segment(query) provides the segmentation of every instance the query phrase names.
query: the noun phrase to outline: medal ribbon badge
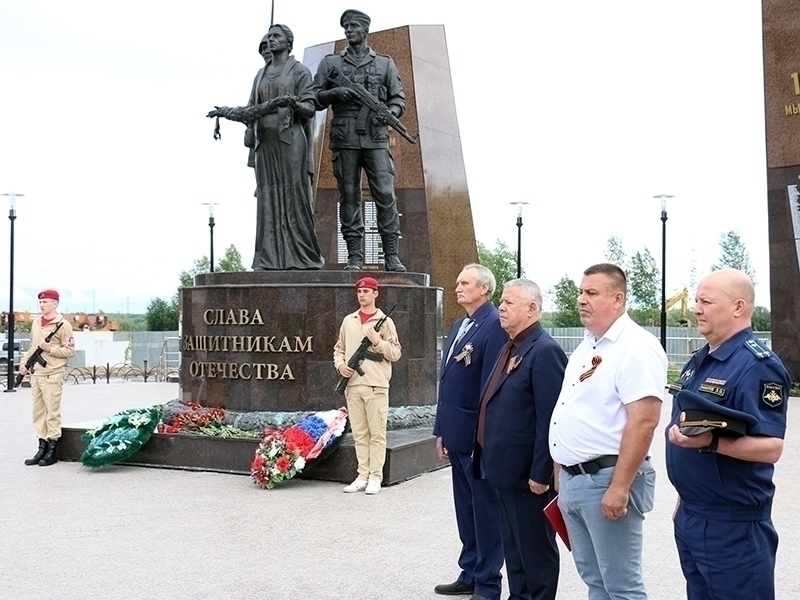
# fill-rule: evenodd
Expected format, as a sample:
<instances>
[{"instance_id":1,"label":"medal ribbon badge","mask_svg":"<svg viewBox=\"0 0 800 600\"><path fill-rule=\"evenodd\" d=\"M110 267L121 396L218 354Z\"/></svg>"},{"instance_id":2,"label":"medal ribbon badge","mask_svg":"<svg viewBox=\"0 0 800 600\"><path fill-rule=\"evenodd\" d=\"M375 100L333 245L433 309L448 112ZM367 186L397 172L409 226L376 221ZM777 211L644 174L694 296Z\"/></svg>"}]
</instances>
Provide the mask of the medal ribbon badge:
<instances>
[{"instance_id":1,"label":"medal ribbon badge","mask_svg":"<svg viewBox=\"0 0 800 600\"><path fill-rule=\"evenodd\" d=\"M521 363L523 359L519 356L513 356L509 361L507 369L507 374L511 374Z\"/></svg>"},{"instance_id":2,"label":"medal ribbon badge","mask_svg":"<svg viewBox=\"0 0 800 600\"><path fill-rule=\"evenodd\" d=\"M471 363L471 354L474 350L473 342L467 342L460 353L454 357L456 361L464 361L464 366L469 366Z\"/></svg>"},{"instance_id":3,"label":"medal ribbon badge","mask_svg":"<svg viewBox=\"0 0 800 600\"><path fill-rule=\"evenodd\" d=\"M597 355L592 357L591 361L592 367L583 373L579 376L579 380L581 383L593 375L595 371L602 361L602 356Z\"/></svg>"}]
</instances>

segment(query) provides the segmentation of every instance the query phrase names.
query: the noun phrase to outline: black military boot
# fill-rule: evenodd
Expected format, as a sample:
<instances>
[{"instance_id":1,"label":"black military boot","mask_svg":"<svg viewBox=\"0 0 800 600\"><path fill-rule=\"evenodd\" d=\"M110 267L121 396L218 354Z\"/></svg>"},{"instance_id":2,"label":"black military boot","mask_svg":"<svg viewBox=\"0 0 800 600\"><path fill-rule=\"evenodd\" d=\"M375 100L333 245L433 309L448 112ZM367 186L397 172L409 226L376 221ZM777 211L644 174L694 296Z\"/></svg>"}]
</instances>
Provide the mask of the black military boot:
<instances>
[{"instance_id":1,"label":"black military boot","mask_svg":"<svg viewBox=\"0 0 800 600\"><path fill-rule=\"evenodd\" d=\"M344 270L353 271L361 271L363 266L364 256L360 239L347 239L346 243L348 251L348 262Z\"/></svg>"},{"instance_id":2,"label":"black military boot","mask_svg":"<svg viewBox=\"0 0 800 600\"><path fill-rule=\"evenodd\" d=\"M400 261L398 255L398 244L399 234L387 234L385 235L381 235L383 245L384 259L384 266L386 271L401 272L406 272L406 268Z\"/></svg>"},{"instance_id":3,"label":"black military boot","mask_svg":"<svg viewBox=\"0 0 800 600\"><path fill-rule=\"evenodd\" d=\"M34 465L38 465L40 460L45 456L47 445L47 440L43 439L39 439L39 445L38 450L32 458L24 460L24 464L30 466Z\"/></svg>"},{"instance_id":4,"label":"black military boot","mask_svg":"<svg viewBox=\"0 0 800 600\"><path fill-rule=\"evenodd\" d=\"M44 456L38 463L39 466L49 466L55 464L57 461L57 440L47 440L47 445L46 452Z\"/></svg>"}]
</instances>

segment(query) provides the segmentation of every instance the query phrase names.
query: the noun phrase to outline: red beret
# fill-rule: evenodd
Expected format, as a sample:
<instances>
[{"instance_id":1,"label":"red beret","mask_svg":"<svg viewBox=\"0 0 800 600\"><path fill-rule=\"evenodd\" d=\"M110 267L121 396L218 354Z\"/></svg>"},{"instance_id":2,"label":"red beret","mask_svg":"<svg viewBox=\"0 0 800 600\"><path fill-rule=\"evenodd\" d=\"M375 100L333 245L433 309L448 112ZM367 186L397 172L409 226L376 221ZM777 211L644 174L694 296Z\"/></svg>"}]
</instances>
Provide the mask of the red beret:
<instances>
[{"instance_id":1,"label":"red beret","mask_svg":"<svg viewBox=\"0 0 800 600\"><path fill-rule=\"evenodd\" d=\"M378 290L379 286L378 282L375 278L371 277L364 277L356 282L355 287L357 289L362 288L366 288L374 290Z\"/></svg>"},{"instance_id":2,"label":"red beret","mask_svg":"<svg viewBox=\"0 0 800 600\"><path fill-rule=\"evenodd\" d=\"M59 301L59 295L57 291L50 289L42 291L38 294L38 299L51 299Z\"/></svg>"}]
</instances>

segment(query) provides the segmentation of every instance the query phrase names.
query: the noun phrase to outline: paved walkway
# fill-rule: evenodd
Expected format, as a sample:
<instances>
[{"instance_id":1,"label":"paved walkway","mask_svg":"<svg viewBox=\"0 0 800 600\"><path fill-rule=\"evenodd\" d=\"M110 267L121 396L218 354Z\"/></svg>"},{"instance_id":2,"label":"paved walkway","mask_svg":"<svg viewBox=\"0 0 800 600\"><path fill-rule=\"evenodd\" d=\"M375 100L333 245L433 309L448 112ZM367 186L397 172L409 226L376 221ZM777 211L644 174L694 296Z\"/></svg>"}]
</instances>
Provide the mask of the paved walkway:
<instances>
[{"instance_id":1,"label":"paved walkway","mask_svg":"<svg viewBox=\"0 0 800 600\"><path fill-rule=\"evenodd\" d=\"M30 390L21 389L12 394L0 393L0 598L16 600L87 599L241 599L316 600L339 599L434 600L433 585L455 579L458 550L448 468L385 489L377 497L343 494L339 484L295 479L269 492L256 487L244 476L116 466L97 471L85 470L77 463L59 463L49 468L25 467L22 462L35 451L36 442L30 420ZM778 599L800 598L800 476L800 400L793 398L786 447L776 475L778 490L774 519L781 537L777 571ZM670 517L676 496L666 477L661 437L653 446L654 463L660 473L655 508L645 522L645 574L651 600L674 600L686 596L671 533ZM65 425L104 418L121 409L167 401L178 396L178 384L132 383L66 385L63 405ZM585 588L577 575L569 553L563 547L559 600L586 599Z\"/></svg>"}]
</instances>

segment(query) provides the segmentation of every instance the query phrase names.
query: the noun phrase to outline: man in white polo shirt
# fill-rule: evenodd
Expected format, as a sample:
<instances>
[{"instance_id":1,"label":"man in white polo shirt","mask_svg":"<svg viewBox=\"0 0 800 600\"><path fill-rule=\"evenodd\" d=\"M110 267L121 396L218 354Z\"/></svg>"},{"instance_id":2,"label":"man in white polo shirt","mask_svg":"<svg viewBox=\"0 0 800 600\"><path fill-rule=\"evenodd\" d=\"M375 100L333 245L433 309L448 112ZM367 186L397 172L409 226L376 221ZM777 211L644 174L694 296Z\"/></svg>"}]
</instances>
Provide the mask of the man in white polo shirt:
<instances>
[{"instance_id":1,"label":"man in white polo shirt","mask_svg":"<svg viewBox=\"0 0 800 600\"><path fill-rule=\"evenodd\" d=\"M559 505L564 515L578 572L589 588L588 599L593 600L621 599L642 600L647 598L642 575L642 525L644 514L653 508L655 473L647 454L660 417L661 405L666 384L667 357L655 337L629 319L625 308L627 285L625 273L616 265L604 263L587 268L581 283L578 304L581 321L586 329L585 338L569 359L561 392L551 418L549 441L551 456L561 467L559 477Z\"/></svg>"}]
</instances>

